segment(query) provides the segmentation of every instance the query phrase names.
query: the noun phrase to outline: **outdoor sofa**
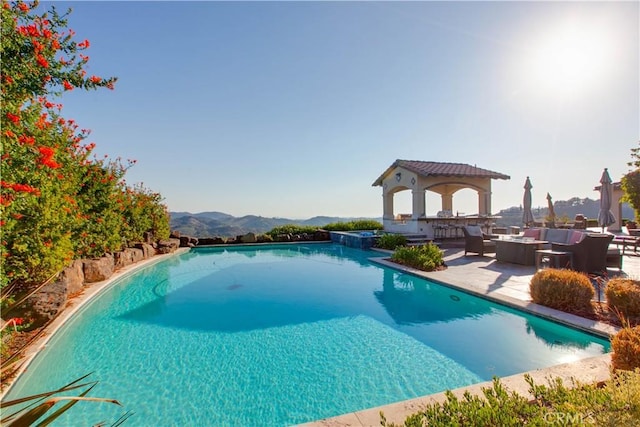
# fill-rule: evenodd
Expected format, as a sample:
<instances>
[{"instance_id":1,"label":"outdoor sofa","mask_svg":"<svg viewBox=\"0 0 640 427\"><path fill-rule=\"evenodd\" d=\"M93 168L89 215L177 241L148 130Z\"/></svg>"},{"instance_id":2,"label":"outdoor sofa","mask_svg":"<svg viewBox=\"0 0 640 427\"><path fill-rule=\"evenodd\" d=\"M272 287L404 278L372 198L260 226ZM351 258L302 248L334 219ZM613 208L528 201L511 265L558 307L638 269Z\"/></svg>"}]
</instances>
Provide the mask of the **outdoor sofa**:
<instances>
[{"instance_id":1,"label":"outdoor sofa","mask_svg":"<svg viewBox=\"0 0 640 427\"><path fill-rule=\"evenodd\" d=\"M573 252L573 270L589 273L601 273L606 271L607 267L611 267L622 269L622 257L619 249L608 247L615 236L609 234L593 233L572 229L561 229L541 228L532 228L525 230L522 237L528 237L540 241L546 241L540 246L544 249L550 249L554 251L569 252Z\"/></svg>"},{"instance_id":2,"label":"outdoor sofa","mask_svg":"<svg viewBox=\"0 0 640 427\"><path fill-rule=\"evenodd\" d=\"M556 251L573 252L573 270L588 273L603 273L607 271L608 262L609 246L614 237L613 235L596 233L585 233L584 238L575 244L557 243L552 243L552 250ZM613 250L619 251L617 248Z\"/></svg>"}]
</instances>

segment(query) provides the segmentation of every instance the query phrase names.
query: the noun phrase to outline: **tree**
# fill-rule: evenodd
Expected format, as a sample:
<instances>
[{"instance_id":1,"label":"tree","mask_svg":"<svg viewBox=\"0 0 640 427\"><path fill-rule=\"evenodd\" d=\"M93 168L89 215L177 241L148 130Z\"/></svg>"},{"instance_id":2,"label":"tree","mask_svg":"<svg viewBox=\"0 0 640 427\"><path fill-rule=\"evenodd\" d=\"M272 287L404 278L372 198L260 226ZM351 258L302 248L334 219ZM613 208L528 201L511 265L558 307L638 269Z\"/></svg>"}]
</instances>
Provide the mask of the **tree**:
<instances>
[{"instance_id":1,"label":"tree","mask_svg":"<svg viewBox=\"0 0 640 427\"><path fill-rule=\"evenodd\" d=\"M122 177L134 161L123 164L120 160L96 159L92 154L95 143L84 143L90 131L78 127L74 120L62 117L62 106L54 100L64 92L79 89L89 90L103 88L113 89L116 78L104 78L94 75L88 76L85 69L90 57L84 54L90 46L89 40L77 42L73 30L67 28L67 17L71 9L61 16L52 5L49 11L40 12L38 2L30 3L3 0L1 12L0 56L1 86L0 92L1 160L2 172L0 183L0 285L3 296L16 285L24 287L40 283L56 274L72 259L84 256L97 256L118 250L129 240L141 240L143 232L160 230L159 235L165 236L169 220L158 213L166 211L159 195L138 189L135 193L146 196L136 204L144 207L140 212L152 212L156 218L141 225L134 222L140 217L129 218L128 189Z\"/></svg>"},{"instance_id":2,"label":"tree","mask_svg":"<svg viewBox=\"0 0 640 427\"><path fill-rule=\"evenodd\" d=\"M630 149L632 160L626 164L633 169L628 173L622 177L621 182L622 188L625 194L624 195L623 200L628 202L633 208L635 212L635 219L640 221L640 141L638 147Z\"/></svg>"}]
</instances>

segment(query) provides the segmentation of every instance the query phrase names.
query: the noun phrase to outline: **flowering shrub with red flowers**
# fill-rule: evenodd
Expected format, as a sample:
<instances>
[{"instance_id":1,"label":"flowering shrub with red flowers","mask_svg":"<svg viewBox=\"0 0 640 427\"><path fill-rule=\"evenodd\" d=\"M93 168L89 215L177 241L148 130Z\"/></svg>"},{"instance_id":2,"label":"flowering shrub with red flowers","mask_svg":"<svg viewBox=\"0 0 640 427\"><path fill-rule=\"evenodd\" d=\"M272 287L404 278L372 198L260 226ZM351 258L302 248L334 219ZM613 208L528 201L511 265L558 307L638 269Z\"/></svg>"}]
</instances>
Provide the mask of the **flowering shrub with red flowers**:
<instances>
[{"instance_id":1,"label":"flowering shrub with red flowers","mask_svg":"<svg viewBox=\"0 0 640 427\"><path fill-rule=\"evenodd\" d=\"M160 196L138 187L129 188L124 181L124 173L134 162L123 164L120 160L98 159L91 153L96 144L84 142L90 133L62 115L62 105L55 99L64 92L76 89L90 90L101 88L113 89L116 79L87 75L85 68L89 58L84 52L91 46L88 40L76 41L74 32L67 28L66 14L60 15L54 7L44 12L36 2L2 0L0 46L0 102L1 173L0 186L0 281L3 299L17 287L25 288L42 282L56 274L74 258L94 256L121 249L128 241L141 240L144 232L150 231L160 238L168 237L168 216ZM140 213L147 215L151 213L156 222L140 218Z\"/></svg>"}]
</instances>

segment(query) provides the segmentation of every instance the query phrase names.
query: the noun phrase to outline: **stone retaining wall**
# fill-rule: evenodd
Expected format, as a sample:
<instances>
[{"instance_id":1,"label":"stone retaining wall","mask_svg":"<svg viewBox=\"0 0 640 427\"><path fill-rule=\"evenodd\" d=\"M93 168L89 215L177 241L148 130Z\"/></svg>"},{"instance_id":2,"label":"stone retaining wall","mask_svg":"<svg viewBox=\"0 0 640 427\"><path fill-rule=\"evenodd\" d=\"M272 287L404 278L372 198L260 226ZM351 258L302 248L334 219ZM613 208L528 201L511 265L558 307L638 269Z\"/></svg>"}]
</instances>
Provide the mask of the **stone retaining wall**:
<instances>
[{"instance_id":1,"label":"stone retaining wall","mask_svg":"<svg viewBox=\"0 0 640 427\"><path fill-rule=\"evenodd\" d=\"M169 253L175 251L180 245L180 241L176 239L169 239L153 245L146 243L136 243L131 247L115 253L106 255L98 258L75 260L59 274L55 280L45 285L36 293L28 299L26 304L30 311L24 314L34 319L34 324L41 324L53 318L64 309L69 298L79 293L85 288L95 283L104 281L111 277L115 271L138 262L152 257L158 253Z\"/></svg>"}]
</instances>

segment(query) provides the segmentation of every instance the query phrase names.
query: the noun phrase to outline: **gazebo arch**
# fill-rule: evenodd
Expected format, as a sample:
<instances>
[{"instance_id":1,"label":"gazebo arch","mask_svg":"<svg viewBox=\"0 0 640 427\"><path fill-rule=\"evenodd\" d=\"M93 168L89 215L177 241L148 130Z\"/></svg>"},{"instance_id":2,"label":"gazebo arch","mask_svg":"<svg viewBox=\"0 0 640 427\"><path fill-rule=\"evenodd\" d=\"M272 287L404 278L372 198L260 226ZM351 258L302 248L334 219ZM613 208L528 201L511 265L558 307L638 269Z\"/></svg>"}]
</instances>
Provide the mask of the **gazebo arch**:
<instances>
[{"instance_id":1,"label":"gazebo arch","mask_svg":"<svg viewBox=\"0 0 640 427\"><path fill-rule=\"evenodd\" d=\"M489 216L491 212L491 179L511 179L507 175L465 164L406 160L398 159L378 177L372 185L383 187L383 220L385 230L391 231L413 233L432 234L432 228L426 214L425 191L430 191L439 194L441 198L441 211L451 216L453 212L453 194L462 189L472 189L478 193L478 212L480 216ZM394 214L394 193L408 190L412 190L412 212L410 217L399 217Z\"/></svg>"}]
</instances>

